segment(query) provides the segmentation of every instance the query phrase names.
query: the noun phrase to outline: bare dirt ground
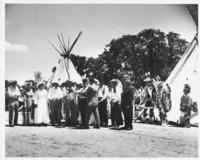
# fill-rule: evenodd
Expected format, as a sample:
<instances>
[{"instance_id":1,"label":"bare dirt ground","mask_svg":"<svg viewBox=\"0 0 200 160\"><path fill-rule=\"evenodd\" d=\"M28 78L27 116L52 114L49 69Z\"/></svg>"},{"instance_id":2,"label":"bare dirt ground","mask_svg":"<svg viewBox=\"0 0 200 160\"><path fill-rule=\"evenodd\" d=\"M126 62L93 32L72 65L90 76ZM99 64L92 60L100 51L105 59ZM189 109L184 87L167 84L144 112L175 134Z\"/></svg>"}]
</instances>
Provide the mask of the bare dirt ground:
<instances>
[{"instance_id":1,"label":"bare dirt ground","mask_svg":"<svg viewBox=\"0 0 200 160\"><path fill-rule=\"evenodd\" d=\"M194 157L194 158L198 157L198 127L186 128L182 128L171 126L166 127L137 123L133 123L134 128L133 131L116 130L107 128L95 129L84 130L65 127L67 128L58 128L50 126L44 127L30 127L24 126L6 127L6 136L5 140L6 144L6 157Z\"/></svg>"}]
</instances>

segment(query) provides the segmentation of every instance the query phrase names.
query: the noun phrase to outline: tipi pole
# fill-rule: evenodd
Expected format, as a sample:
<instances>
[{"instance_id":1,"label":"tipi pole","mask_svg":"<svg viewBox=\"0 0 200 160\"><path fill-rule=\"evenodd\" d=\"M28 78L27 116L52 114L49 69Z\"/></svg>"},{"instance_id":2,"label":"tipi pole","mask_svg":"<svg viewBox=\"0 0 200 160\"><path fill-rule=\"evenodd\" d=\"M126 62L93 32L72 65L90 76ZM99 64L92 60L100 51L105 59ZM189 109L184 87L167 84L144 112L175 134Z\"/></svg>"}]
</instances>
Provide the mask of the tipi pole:
<instances>
[{"instance_id":1,"label":"tipi pole","mask_svg":"<svg viewBox=\"0 0 200 160\"><path fill-rule=\"evenodd\" d=\"M75 40L70 48L68 52L70 53L72 50L77 41L80 37L82 33L83 32L80 32Z\"/></svg>"},{"instance_id":2,"label":"tipi pole","mask_svg":"<svg viewBox=\"0 0 200 160\"><path fill-rule=\"evenodd\" d=\"M48 41L55 50L61 55L63 54L55 47L55 46L52 42L48 40Z\"/></svg>"},{"instance_id":3,"label":"tipi pole","mask_svg":"<svg viewBox=\"0 0 200 160\"><path fill-rule=\"evenodd\" d=\"M64 39L62 32L61 34L61 38L63 39L61 39L63 43L64 47L65 53L67 53L66 45Z\"/></svg>"},{"instance_id":4,"label":"tipi pole","mask_svg":"<svg viewBox=\"0 0 200 160\"><path fill-rule=\"evenodd\" d=\"M61 49L63 52L64 55L66 53L65 50L64 44L63 44L61 39L59 35L57 35L58 41L59 39Z\"/></svg>"},{"instance_id":5,"label":"tipi pole","mask_svg":"<svg viewBox=\"0 0 200 160\"><path fill-rule=\"evenodd\" d=\"M67 47L68 51L70 47L70 37L68 40L68 49Z\"/></svg>"}]
</instances>

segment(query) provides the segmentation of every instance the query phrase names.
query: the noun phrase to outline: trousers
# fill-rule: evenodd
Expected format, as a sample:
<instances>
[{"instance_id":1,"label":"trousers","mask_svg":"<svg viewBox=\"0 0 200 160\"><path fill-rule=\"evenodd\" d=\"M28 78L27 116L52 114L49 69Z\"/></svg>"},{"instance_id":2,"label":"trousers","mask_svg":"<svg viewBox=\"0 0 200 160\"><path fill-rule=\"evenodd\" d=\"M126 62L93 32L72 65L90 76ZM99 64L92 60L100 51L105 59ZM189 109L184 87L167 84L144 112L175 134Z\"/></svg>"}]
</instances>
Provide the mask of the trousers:
<instances>
[{"instance_id":1,"label":"trousers","mask_svg":"<svg viewBox=\"0 0 200 160\"><path fill-rule=\"evenodd\" d=\"M151 100L147 100L145 104L146 107L153 107L154 105L152 101ZM154 110L155 109L151 108L149 110L149 116L151 119L154 115ZM147 109L144 109L144 113L143 114L145 118L147 115Z\"/></svg>"},{"instance_id":2,"label":"trousers","mask_svg":"<svg viewBox=\"0 0 200 160\"><path fill-rule=\"evenodd\" d=\"M85 125L86 117L87 102L87 98L80 98L79 101L78 106L81 116L81 120L83 125Z\"/></svg>"},{"instance_id":3,"label":"trousers","mask_svg":"<svg viewBox=\"0 0 200 160\"><path fill-rule=\"evenodd\" d=\"M74 100L65 99L64 101L65 117L65 124L68 125L74 125L78 124L78 118L79 114L78 110L78 106L76 105Z\"/></svg>"},{"instance_id":4,"label":"trousers","mask_svg":"<svg viewBox=\"0 0 200 160\"><path fill-rule=\"evenodd\" d=\"M103 100L103 101L98 103L98 107L100 119L100 125L103 126L103 125L107 126L108 125L108 121L107 106L107 99Z\"/></svg>"},{"instance_id":5,"label":"trousers","mask_svg":"<svg viewBox=\"0 0 200 160\"><path fill-rule=\"evenodd\" d=\"M17 125L18 121L18 116L19 102L17 101L13 101L15 102L11 102L9 106L9 125L13 125L13 116L14 118L14 125Z\"/></svg>"},{"instance_id":6,"label":"trousers","mask_svg":"<svg viewBox=\"0 0 200 160\"><path fill-rule=\"evenodd\" d=\"M98 99L93 100L95 101L91 100L87 105L86 117L86 121L85 126L88 127L89 127L89 121L92 113L93 113L95 118L95 122L96 126L100 127L100 121L98 109Z\"/></svg>"},{"instance_id":7,"label":"trousers","mask_svg":"<svg viewBox=\"0 0 200 160\"><path fill-rule=\"evenodd\" d=\"M50 113L51 117L50 115L51 118L51 122L53 126L55 122L59 125L61 125L61 112L62 104L62 100L51 100L50 103L50 108L51 114Z\"/></svg>"},{"instance_id":8,"label":"trousers","mask_svg":"<svg viewBox=\"0 0 200 160\"><path fill-rule=\"evenodd\" d=\"M24 103L24 107L22 108L23 122L24 125L29 125L30 124L31 116L31 105L33 104L28 102L30 101L25 101Z\"/></svg>"},{"instance_id":9,"label":"trousers","mask_svg":"<svg viewBox=\"0 0 200 160\"><path fill-rule=\"evenodd\" d=\"M133 106L131 103L130 105L124 106L123 107L124 119L125 123L125 127L130 128L128 127L132 128L132 124L133 114Z\"/></svg>"}]
</instances>

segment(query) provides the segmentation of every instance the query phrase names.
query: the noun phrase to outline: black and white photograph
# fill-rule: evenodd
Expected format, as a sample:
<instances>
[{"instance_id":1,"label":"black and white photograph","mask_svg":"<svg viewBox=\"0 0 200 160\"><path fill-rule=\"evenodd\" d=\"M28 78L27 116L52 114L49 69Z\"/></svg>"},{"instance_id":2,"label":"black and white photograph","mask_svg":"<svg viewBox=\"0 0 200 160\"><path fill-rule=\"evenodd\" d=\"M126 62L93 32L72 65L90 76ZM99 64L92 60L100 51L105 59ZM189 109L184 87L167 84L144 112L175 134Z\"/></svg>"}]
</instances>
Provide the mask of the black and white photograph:
<instances>
[{"instance_id":1,"label":"black and white photograph","mask_svg":"<svg viewBox=\"0 0 200 160\"><path fill-rule=\"evenodd\" d=\"M13 2L4 3L5 17L4 63L5 73L3 83L4 103L1 107L5 118L3 124L3 128L5 136L5 158L56 158L60 157L67 158L180 158L199 158L198 130L200 99L200 57L198 27L198 3L164 3L126 3L122 1L118 3L76 3L64 1L60 3L41 3L37 1L32 3L17 3Z\"/></svg>"}]
</instances>

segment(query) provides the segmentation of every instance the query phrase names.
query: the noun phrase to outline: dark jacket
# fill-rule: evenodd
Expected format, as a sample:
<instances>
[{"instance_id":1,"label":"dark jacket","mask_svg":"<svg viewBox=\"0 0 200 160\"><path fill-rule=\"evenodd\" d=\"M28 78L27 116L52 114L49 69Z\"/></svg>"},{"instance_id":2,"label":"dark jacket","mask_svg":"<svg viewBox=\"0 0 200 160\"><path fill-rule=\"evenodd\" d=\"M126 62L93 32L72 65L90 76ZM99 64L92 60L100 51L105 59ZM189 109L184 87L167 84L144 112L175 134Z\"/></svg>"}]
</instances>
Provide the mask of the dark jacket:
<instances>
[{"instance_id":1,"label":"dark jacket","mask_svg":"<svg viewBox=\"0 0 200 160\"><path fill-rule=\"evenodd\" d=\"M135 91L134 87L131 87L127 90L123 91L122 96L122 103L121 104L122 108L130 105L133 105L134 93Z\"/></svg>"}]
</instances>

